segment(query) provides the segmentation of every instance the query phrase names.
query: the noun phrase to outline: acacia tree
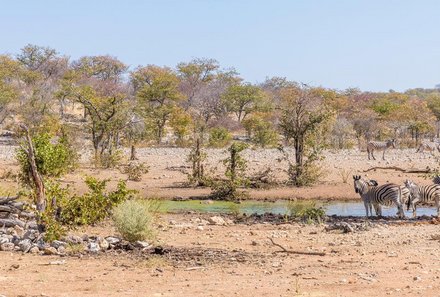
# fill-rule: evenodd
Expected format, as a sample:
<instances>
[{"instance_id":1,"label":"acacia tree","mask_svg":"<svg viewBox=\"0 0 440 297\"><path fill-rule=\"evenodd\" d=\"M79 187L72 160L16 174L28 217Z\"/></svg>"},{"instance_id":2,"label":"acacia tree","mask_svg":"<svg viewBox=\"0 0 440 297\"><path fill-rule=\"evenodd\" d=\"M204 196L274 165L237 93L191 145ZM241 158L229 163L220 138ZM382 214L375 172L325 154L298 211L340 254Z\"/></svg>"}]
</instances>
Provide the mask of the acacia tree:
<instances>
[{"instance_id":1,"label":"acacia tree","mask_svg":"<svg viewBox=\"0 0 440 297\"><path fill-rule=\"evenodd\" d=\"M182 100L182 96L178 89L179 85L179 80L177 76L170 68L151 65L144 67L140 67L131 73L131 80L136 98L143 116L153 123L156 142L161 143L164 133L166 124L167 124L176 108L177 104Z\"/></svg>"},{"instance_id":2,"label":"acacia tree","mask_svg":"<svg viewBox=\"0 0 440 297\"><path fill-rule=\"evenodd\" d=\"M93 56L91 57L83 57L73 63L72 69L65 78L60 96L64 96L82 104L84 108L84 114L88 116L87 127L92 137L92 142L94 150L95 164L100 166L103 154L107 154L111 157L114 152L114 147L118 145L119 135L129 122L128 115L128 87L123 80L123 76L127 70L127 66L115 58L108 56Z\"/></svg>"},{"instance_id":3,"label":"acacia tree","mask_svg":"<svg viewBox=\"0 0 440 297\"><path fill-rule=\"evenodd\" d=\"M289 170L292 181L295 185L300 186L305 184L303 175L312 163L318 159L319 153L320 138L318 134L326 128L326 125L333 115L333 112L322 95L314 89L304 85L300 87L290 87L284 88L281 92L281 103L279 107L281 111L280 127L286 139L292 141L295 151L295 166Z\"/></svg>"},{"instance_id":4,"label":"acacia tree","mask_svg":"<svg viewBox=\"0 0 440 297\"><path fill-rule=\"evenodd\" d=\"M186 111L192 107L193 107L195 97L196 97L204 86L211 81L216 77L216 72L219 68L218 61L213 59L201 58L196 58L187 63L182 62L177 65L177 69L180 80L180 84L179 89L186 99L183 103Z\"/></svg>"},{"instance_id":5,"label":"acacia tree","mask_svg":"<svg viewBox=\"0 0 440 297\"><path fill-rule=\"evenodd\" d=\"M229 87L222 97L222 101L228 112L232 112L236 115L239 122L246 118L246 116L256 111L266 111L269 107L265 99L265 95L263 91L258 87L250 84L239 84L237 85L233 85Z\"/></svg>"},{"instance_id":6,"label":"acacia tree","mask_svg":"<svg viewBox=\"0 0 440 297\"><path fill-rule=\"evenodd\" d=\"M21 93L21 103L20 112L27 123L32 123L37 124L49 116L55 115L54 107L56 100L56 94L60 87L60 80L64 75L68 68L68 58L60 55L55 49L30 44L25 46L17 56L17 60L27 71L25 80L21 80L21 88L25 91ZM65 102L63 97L59 102L60 106L59 114L62 118L64 114L64 108Z\"/></svg>"}]
</instances>

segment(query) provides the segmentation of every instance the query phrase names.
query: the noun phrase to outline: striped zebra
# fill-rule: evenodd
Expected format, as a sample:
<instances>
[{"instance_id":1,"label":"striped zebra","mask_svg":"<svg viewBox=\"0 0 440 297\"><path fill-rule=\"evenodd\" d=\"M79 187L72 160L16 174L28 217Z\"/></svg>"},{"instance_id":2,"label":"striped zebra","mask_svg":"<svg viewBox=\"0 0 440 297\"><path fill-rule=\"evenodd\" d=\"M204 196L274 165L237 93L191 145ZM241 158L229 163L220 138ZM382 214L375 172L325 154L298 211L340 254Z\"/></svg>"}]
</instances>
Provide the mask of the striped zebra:
<instances>
[{"instance_id":1,"label":"striped zebra","mask_svg":"<svg viewBox=\"0 0 440 297\"><path fill-rule=\"evenodd\" d=\"M391 147L396 148L396 143L395 139L391 139L383 142L379 141L372 141L368 142L367 146L368 158L370 161L370 154L373 159L376 160L376 159L373 154L374 151L383 151L383 160L385 160L385 156L384 158L385 152L386 150Z\"/></svg>"},{"instance_id":2,"label":"striped zebra","mask_svg":"<svg viewBox=\"0 0 440 297\"><path fill-rule=\"evenodd\" d=\"M432 180L434 184L440 184L440 175L436 175L433 179L434 180Z\"/></svg>"},{"instance_id":3,"label":"striped zebra","mask_svg":"<svg viewBox=\"0 0 440 297\"><path fill-rule=\"evenodd\" d=\"M406 180L405 185L410 191L410 198L407 203L408 210L412 206L414 217L416 214L416 203L421 202L427 203L426 202L434 201L437 209L437 216L440 217L440 185L436 184L420 186L414 182L410 180Z\"/></svg>"},{"instance_id":4,"label":"striped zebra","mask_svg":"<svg viewBox=\"0 0 440 297\"><path fill-rule=\"evenodd\" d=\"M416 152L417 153L427 151L431 152L431 153L437 150L438 151L440 152L440 146L438 143L432 142L422 142L419 146Z\"/></svg>"},{"instance_id":5,"label":"striped zebra","mask_svg":"<svg viewBox=\"0 0 440 297\"><path fill-rule=\"evenodd\" d=\"M366 211L366 216L369 217L372 212L372 207L375 206L376 212L380 212L376 214L381 216L381 205L388 205L395 204L398 209L398 215L401 219L405 217L401 200L402 196L402 187L396 184L389 183L380 186L376 186L369 184L369 182L361 178L361 176L353 176L354 182L354 188L356 193L359 193L364 203Z\"/></svg>"},{"instance_id":6,"label":"striped zebra","mask_svg":"<svg viewBox=\"0 0 440 297\"><path fill-rule=\"evenodd\" d=\"M410 190L404 185L400 186L401 190L401 200L402 206L408 203L408 201L410 198ZM378 216L382 216L382 205L390 207L393 205L393 201L386 201L381 205L382 204L373 204L375 211L376 215ZM370 179L366 181L368 185L373 186L378 186L378 182L375 180ZM370 208L370 212L372 215L371 209L371 205ZM413 209L413 216L415 216L414 211ZM398 214L399 213L395 214L398 215Z\"/></svg>"}]
</instances>

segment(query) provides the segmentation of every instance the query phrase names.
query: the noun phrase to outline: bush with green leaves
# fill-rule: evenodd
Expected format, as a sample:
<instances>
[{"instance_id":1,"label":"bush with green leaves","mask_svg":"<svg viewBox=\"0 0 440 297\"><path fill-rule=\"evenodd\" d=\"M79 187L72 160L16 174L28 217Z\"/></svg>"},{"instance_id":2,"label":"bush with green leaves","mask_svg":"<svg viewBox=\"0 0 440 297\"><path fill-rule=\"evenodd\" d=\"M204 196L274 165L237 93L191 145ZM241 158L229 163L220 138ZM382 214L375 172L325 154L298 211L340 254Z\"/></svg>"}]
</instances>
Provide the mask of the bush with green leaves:
<instances>
[{"instance_id":1,"label":"bush with green leaves","mask_svg":"<svg viewBox=\"0 0 440 297\"><path fill-rule=\"evenodd\" d=\"M251 142L255 144L264 148L267 147L273 147L277 145L279 139L279 135L270 122L259 116L254 116L244 119L242 123L247 132L251 140Z\"/></svg>"},{"instance_id":2,"label":"bush with green leaves","mask_svg":"<svg viewBox=\"0 0 440 297\"><path fill-rule=\"evenodd\" d=\"M132 198L136 191L127 189L125 181L119 181L116 190L111 192L106 192L108 180L101 180L91 177L87 177L85 181L89 189L88 192L81 196L74 196L68 199L64 199L60 204L61 210L60 219L62 223L69 225L87 225L96 223L106 218L114 207L130 198Z\"/></svg>"},{"instance_id":3,"label":"bush with green leaves","mask_svg":"<svg viewBox=\"0 0 440 297\"><path fill-rule=\"evenodd\" d=\"M113 212L113 220L118 231L125 240L132 242L140 240L153 239L155 234L153 226L154 214L152 209L153 203L149 201L131 200L127 200L116 207Z\"/></svg>"},{"instance_id":4,"label":"bush with green leaves","mask_svg":"<svg viewBox=\"0 0 440 297\"><path fill-rule=\"evenodd\" d=\"M241 142L234 142L228 149L229 157L222 161L226 168L225 174L226 180L219 181L213 182L211 187L213 191L210 196L214 199L231 200L239 200L247 197L247 193L242 191L237 190L241 187L247 187L249 183L249 179L245 176L246 164L246 160L240 155L242 151L248 148L248 144Z\"/></svg>"},{"instance_id":5,"label":"bush with green leaves","mask_svg":"<svg viewBox=\"0 0 440 297\"><path fill-rule=\"evenodd\" d=\"M316 202L312 201L289 201L288 208L289 214L291 218L297 218L302 220L308 223L321 223L324 219L326 215L325 210L321 207L317 207Z\"/></svg>"},{"instance_id":6,"label":"bush with green leaves","mask_svg":"<svg viewBox=\"0 0 440 297\"><path fill-rule=\"evenodd\" d=\"M73 170L77 164L78 156L77 154L69 143L67 136L62 136L55 140L49 133L42 133L34 136L32 140L35 152L35 159L38 172L44 177L59 177L68 172ZM30 179L31 170L26 151L25 146L20 146L16 154L16 158L20 165L20 178L23 183L27 185L31 185L31 177Z\"/></svg>"},{"instance_id":7,"label":"bush with green leaves","mask_svg":"<svg viewBox=\"0 0 440 297\"><path fill-rule=\"evenodd\" d=\"M218 148L222 148L229 144L232 140L232 136L228 129L221 127L217 127L219 128L214 128L210 129L209 134L209 141L208 145L211 147Z\"/></svg>"}]
</instances>

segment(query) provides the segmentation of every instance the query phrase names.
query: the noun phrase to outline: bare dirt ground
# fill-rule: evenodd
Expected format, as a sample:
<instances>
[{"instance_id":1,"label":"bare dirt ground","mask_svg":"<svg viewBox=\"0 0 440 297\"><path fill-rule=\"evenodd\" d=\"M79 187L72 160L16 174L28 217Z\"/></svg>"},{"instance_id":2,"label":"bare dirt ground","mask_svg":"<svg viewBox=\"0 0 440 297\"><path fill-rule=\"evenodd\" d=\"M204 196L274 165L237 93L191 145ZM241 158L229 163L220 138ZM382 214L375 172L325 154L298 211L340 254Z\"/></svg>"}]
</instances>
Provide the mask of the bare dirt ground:
<instances>
[{"instance_id":1,"label":"bare dirt ground","mask_svg":"<svg viewBox=\"0 0 440 297\"><path fill-rule=\"evenodd\" d=\"M367 160L367 153L356 150L349 150L327 151L321 167L325 173L320 182L313 187L295 188L282 185L287 179L286 169L287 165L285 161L277 161L282 155L275 149L246 150L244 155L248 162L248 174L251 175L268 168L272 169L277 180L281 185L267 190L253 189L249 191L251 199L319 199L352 200L359 199L358 195L354 193L352 182L352 175L357 174L376 180L380 183L391 182L402 184L406 178L410 178L420 183L429 183L422 174L409 174L391 170L378 170L365 173L363 171L376 166L382 167L395 166L407 169L416 169L437 168L439 163L438 154L433 156L429 153L415 153L415 149L391 150L386 152L386 161L381 160L381 153L376 153L377 160ZM210 191L208 188L193 188L185 186L190 165L187 161L189 149L173 148L139 148L138 153L140 160L150 166L150 171L142 177L142 181L138 182L128 181L129 188L138 189L143 197L156 197L169 199L176 197L188 198L209 195ZM110 185L115 185L119 179L127 179L127 175L117 169L109 170L95 169L89 160L90 152L83 154L80 167L74 174L70 174L63 178L62 182L80 193L85 191L84 179L86 175L111 179ZM206 171L213 175L221 175L224 171L221 160L227 157L224 150L218 149L208 150L207 166ZM0 177L9 171L16 173L18 169L13 157L14 147L0 146ZM11 179L0 179L0 187L6 189L17 188L18 184Z\"/></svg>"},{"instance_id":2,"label":"bare dirt ground","mask_svg":"<svg viewBox=\"0 0 440 297\"><path fill-rule=\"evenodd\" d=\"M430 220L416 221L375 220L367 230L344 234L338 231L325 231L325 225L306 225L298 223L275 223L271 222L241 223L225 226L203 225L198 214L163 214L158 223L159 230L156 245L163 245L168 252L162 255L124 253L118 254L114 252L78 257L43 256L4 252L0 252L0 294L11 296L386 296L439 296L440 262L440 232L438 224L430 224ZM364 152L353 151L327 152L323 166L327 172L320 185L302 189L280 187L268 190L251 190L252 199L302 198L343 199L350 200L359 199L354 192L351 177L373 166L397 166L405 168L436 168L438 161L428 154L415 154L413 150L395 150L387 153L387 161L368 161ZM150 166L150 172L144 176L141 182L128 182L129 186L140 190L142 195L169 198L177 196L186 197L209 194L209 189L181 188L187 176L176 169L188 165L185 160L188 151L183 149L141 149L138 156ZM285 179L285 164L275 161L280 155L274 150L247 151L250 172L255 172L271 166L280 180ZM76 173L63 178L63 182L80 192L85 190L82 180L85 175L111 179L113 184L125 175L116 170L95 170L83 158L83 163ZM3 190L17 187L17 183L7 176L7 171L16 172L17 166L13 160L11 148L0 147L0 162L4 177L0 183ZM401 183L407 178L426 183L422 176L387 170L370 171L367 177L376 179L381 183L388 181ZM109 221L97 226L73 231L92 235L113 235L117 233ZM291 250L311 252L324 252L325 256L277 253L280 249L272 244L269 238ZM220 160L226 155L220 150L214 150L208 163L221 171ZM46 265L53 261L65 260L63 265ZM343 180L342 175L348 176L346 184Z\"/></svg>"},{"instance_id":3,"label":"bare dirt ground","mask_svg":"<svg viewBox=\"0 0 440 297\"><path fill-rule=\"evenodd\" d=\"M121 254L110 253L93 256L73 257L40 256L1 252L0 273L0 292L6 296L386 296L438 296L440 272L439 258L440 244L440 226L426 223L400 223L391 221L374 221L369 230L344 234L337 231L326 232L323 225L281 224L236 224L229 226L198 226L198 215L165 215L162 219L158 242L171 249L170 253L162 256ZM281 250L272 244L268 237L290 250L324 252L324 256L275 253ZM112 233L112 226L104 224L88 230L89 234ZM51 261L65 260L65 265L48 265Z\"/></svg>"}]
</instances>

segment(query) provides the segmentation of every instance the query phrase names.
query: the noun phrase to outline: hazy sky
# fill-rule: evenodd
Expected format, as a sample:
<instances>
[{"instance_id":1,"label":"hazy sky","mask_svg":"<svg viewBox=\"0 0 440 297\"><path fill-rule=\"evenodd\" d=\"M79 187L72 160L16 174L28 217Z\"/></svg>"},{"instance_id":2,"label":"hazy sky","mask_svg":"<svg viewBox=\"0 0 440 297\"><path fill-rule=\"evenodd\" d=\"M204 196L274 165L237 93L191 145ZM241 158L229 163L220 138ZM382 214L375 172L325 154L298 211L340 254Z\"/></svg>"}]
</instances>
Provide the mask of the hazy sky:
<instances>
[{"instance_id":1,"label":"hazy sky","mask_svg":"<svg viewBox=\"0 0 440 297\"><path fill-rule=\"evenodd\" d=\"M41 1L29 0L13 1L0 1L0 53L16 54L23 46L29 43L53 47L62 53L75 58L85 55L111 54L131 66L151 64L174 66L179 62L189 60L194 57L216 58L223 67L235 67L246 80L254 83L263 81L266 76L284 76L291 80L340 89L357 86L363 90L403 90L416 87L432 87L440 82L440 1L432 0L284 0L199 0L151 1L107 0L70 1L66 0Z\"/></svg>"}]
</instances>

